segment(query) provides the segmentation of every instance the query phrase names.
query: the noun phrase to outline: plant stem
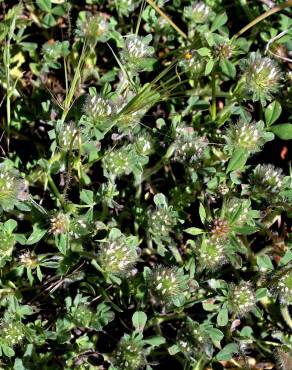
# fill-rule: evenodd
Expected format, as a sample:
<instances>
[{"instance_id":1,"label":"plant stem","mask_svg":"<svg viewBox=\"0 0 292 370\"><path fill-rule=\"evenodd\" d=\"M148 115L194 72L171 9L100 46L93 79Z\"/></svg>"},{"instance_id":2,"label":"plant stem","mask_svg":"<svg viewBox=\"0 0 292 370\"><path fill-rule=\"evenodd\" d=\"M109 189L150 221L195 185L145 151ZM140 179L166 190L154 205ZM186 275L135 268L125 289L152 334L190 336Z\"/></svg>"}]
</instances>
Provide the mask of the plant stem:
<instances>
[{"instance_id":1,"label":"plant stem","mask_svg":"<svg viewBox=\"0 0 292 370\"><path fill-rule=\"evenodd\" d=\"M68 113L72 105L72 100L73 100L77 85L80 80L81 76L81 67L84 61L86 54L87 46L88 45L84 44L82 50L77 66L75 72L74 76L69 88L69 91L66 91L66 97L64 101L63 112L61 118L61 122L64 123ZM67 66L65 69L65 77L66 85L68 86ZM64 68L66 64L64 61Z\"/></svg>"},{"instance_id":2,"label":"plant stem","mask_svg":"<svg viewBox=\"0 0 292 370\"><path fill-rule=\"evenodd\" d=\"M282 316L284 320L291 330L292 330L292 319L289 312L289 307L286 305L281 305L280 309Z\"/></svg>"},{"instance_id":3,"label":"plant stem","mask_svg":"<svg viewBox=\"0 0 292 370\"><path fill-rule=\"evenodd\" d=\"M146 0L149 5L155 9L155 11L159 14L175 29L184 39L188 39L187 35L167 16L160 8L160 7L155 4L152 0Z\"/></svg>"},{"instance_id":4,"label":"plant stem","mask_svg":"<svg viewBox=\"0 0 292 370\"><path fill-rule=\"evenodd\" d=\"M217 115L216 106L216 80L215 73L212 73L211 81L212 93L212 99L211 112L211 116L212 120L215 120Z\"/></svg>"},{"instance_id":5,"label":"plant stem","mask_svg":"<svg viewBox=\"0 0 292 370\"><path fill-rule=\"evenodd\" d=\"M10 83L11 82L10 75L10 68L11 56L10 52L11 40L13 36L15 28L15 24L17 16L15 15L12 20L10 26L10 28L5 47L4 48L3 59L5 71L6 89L6 114L7 144L8 150L9 152L10 140L10 136L11 116L11 92L12 94Z\"/></svg>"},{"instance_id":6,"label":"plant stem","mask_svg":"<svg viewBox=\"0 0 292 370\"><path fill-rule=\"evenodd\" d=\"M286 1L286 2L276 6L262 14L256 18L244 27L233 36L233 39L235 39L242 35L244 33L255 25L271 15L280 11L288 7L292 6L292 0L291 0Z\"/></svg>"},{"instance_id":7,"label":"plant stem","mask_svg":"<svg viewBox=\"0 0 292 370\"><path fill-rule=\"evenodd\" d=\"M55 184L50 174L47 174L47 176L48 182L54 194L60 202L63 207L64 205L64 203L62 195L59 193L58 189Z\"/></svg>"}]
</instances>

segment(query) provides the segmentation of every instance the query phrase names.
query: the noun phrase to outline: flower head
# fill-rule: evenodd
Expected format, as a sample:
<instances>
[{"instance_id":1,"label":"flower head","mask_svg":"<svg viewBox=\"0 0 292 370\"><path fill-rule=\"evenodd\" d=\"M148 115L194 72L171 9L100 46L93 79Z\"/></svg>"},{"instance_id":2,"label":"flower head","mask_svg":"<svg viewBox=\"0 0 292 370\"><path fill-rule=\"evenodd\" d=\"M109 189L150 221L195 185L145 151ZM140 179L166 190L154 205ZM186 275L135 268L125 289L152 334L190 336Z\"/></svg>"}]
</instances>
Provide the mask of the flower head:
<instances>
[{"instance_id":1,"label":"flower head","mask_svg":"<svg viewBox=\"0 0 292 370\"><path fill-rule=\"evenodd\" d=\"M77 20L76 36L82 38L86 41L91 45L95 45L97 41L104 42L108 40L108 34L109 24L104 14L100 13L93 15L89 12L82 12L81 18Z\"/></svg>"},{"instance_id":2,"label":"flower head","mask_svg":"<svg viewBox=\"0 0 292 370\"><path fill-rule=\"evenodd\" d=\"M274 136L272 133L265 131L263 120L255 123L251 123L240 121L234 125L230 125L226 131L225 138L227 144L226 146L227 150L233 151L239 148L245 149L248 153L255 153L261 150L261 147L267 142L273 140Z\"/></svg>"},{"instance_id":3,"label":"flower head","mask_svg":"<svg viewBox=\"0 0 292 370\"><path fill-rule=\"evenodd\" d=\"M134 267L138 259L137 247L127 242L127 238L122 235L115 239L110 238L110 240L101 244L98 254L98 261L102 269L106 274L110 274L118 276L123 276L127 275L130 270Z\"/></svg>"},{"instance_id":4,"label":"flower head","mask_svg":"<svg viewBox=\"0 0 292 370\"><path fill-rule=\"evenodd\" d=\"M69 216L69 215L59 212L61 213L56 214L55 216L51 217L50 221L50 225L49 232L55 236L58 235L62 234L66 234L69 230L70 221Z\"/></svg>"},{"instance_id":5,"label":"flower head","mask_svg":"<svg viewBox=\"0 0 292 370\"><path fill-rule=\"evenodd\" d=\"M219 44L215 46L214 51L215 56L221 60L231 59L233 51L233 47L231 43L225 42L222 43L219 43Z\"/></svg>"},{"instance_id":6,"label":"flower head","mask_svg":"<svg viewBox=\"0 0 292 370\"><path fill-rule=\"evenodd\" d=\"M57 142L60 148L67 151L70 146L72 141L72 148L77 150L78 146L78 131L76 127L73 123L69 123L71 124L65 124L56 128L56 132Z\"/></svg>"},{"instance_id":7,"label":"flower head","mask_svg":"<svg viewBox=\"0 0 292 370\"><path fill-rule=\"evenodd\" d=\"M214 238L203 238L202 242L199 249L198 254L199 264L201 268L205 268L208 270L216 270L221 266L226 263L225 247L224 249L225 244L224 240L220 240L219 238Z\"/></svg>"},{"instance_id":8,"label":"flower head","mask_svg":"<svg viewBox=\"0 0 292 370\"><path fill-rule=\"evenodd\" d=\"M99 95L93 95L95 96L88 95L85 102L84 109L83 107L84 112L93 124L97 124L105 121L115 113L115 108L111 101Z\"/></svg>"},{"instance_id":9,"label":"flower head","mask_svg":"<svg viewBox=\"0 0 292 370\"><path fill-rule=\"evenodd\" d=\"M277 168L270 164L266 165L260 165L259 163L256 167L250 177L250 182L252 194L256 196L261 198L265 197L265 199L268 195L273 196L277 196L281 190L284 180L284 176L281 169Z\"/></svg>"},{"instance_id":10,"label":"flower head","mask_svg":"<svg viewBox=\"0 0 292 370\"><path fill-rule=\"evenodd\" d=\"M24 265L25 267L33 269L37 267L38 265L38 258L36 254L32 251L28 250L26 250L19 255L19 260L20 264Z\"/></svg>"},{"instance_id":11,"label":"flower head","mask_svg":"<svg viewBox=\"0 0 292 370\"><path fill-rule=\"evenodd\" d=\"M121 56L122 60L131 70L135 71L140 70L144 70L143 65L148 58L153 56L154 52L154 48L148 45L152 39L151 34L145 37L141 37L136 35L130 35L125 38L125 42L123 51L121 52Z\"/></svg>"},{"instance_id":12,"label":"flower head","mask_svg":"<svg viewBox=\"0 0 292 370\"><path fill-rule=\"evenodd\" d=\"M213 350L212 342L209 335L205 329L204 325L198 323L194 321L188 317L185 323L181 329L178 334L177 343L184 355L188 357L192 357L196 358L201 356L204 352L207 356L211 358Z\"/></svg>"},{"instance_id":13,"label":"flower head","mask_svg":"<svg viewBox=\"0 0 292 370\"><path fill-rule=\"evenodd\" d=\"M177 127L175 134L175 139L174 143L175 149L173 156L173 160L178 162L185 163L191 163L196 162L202 158L205 149L208 144L207 139L203 137L199 137L192 127Z\"/></svg>"},{"instance_id":14,"label":"flower head","mask_svg":"<svg viewBox=\"0 0 292 370\"><path fill-rule=\"evenodd\" d=\"M189 51L185 52L182 58L179 63L179 64L183 69L185 72L189 73L192 78L195 78L199 76L204 70L206 65L206 61L194 50L187 50Z\"/></svg>"},{"instance_id":15,"label":"flower head","mask_svg":"<svg viewBox=\"0 0 292 370\"><path fill-rule=\"evenodd\" d=\"M5 322L1 323L0 328L2 341L8 346L12 348L23 340L25 336L24 329L24 327L22 323L18 321L12 321L10 322Z\"/></svg>"},{"instance_id":16,"label":"flower head","mask_svg":"<svg viewBox=\"0 0 292 370\"><path fill-rule=\"evenodd\" d=\"M18 171L14 170L10 170L6 169L4 165L0 165L0 207L7 211L13 209L20 201L27 200L28 198L26 186L24 180L20 178Z\"/></svg>"},{"instance_id":17,"label":"flower head","mask_svg":"<svg viewBox=\"0 0 292 370\"><path fill-rule=\"evenodd\" d=\"M144 344L143 340L139 338L135 338L134 336L124 335L118 344L117 349L113 353L111 357L111 361L117 370L138 370L145 367L147 363L145 350L143 349Z\"/></svg>"},{"instance_id":18,"label":"flower head","mask_svg":"<svg viewBox=\"0 0 292 370\"><path fill-rule=\"evenodd\" d=\"M179 305L183 300L184 302L185 294L188 289L188 277L184 274L182 270L177 267L169 267L159 266L150 273L148 282L150 291L155 303L160 304L172 304Z\"/></svg>"},{"instance_id":19,"label":"flower head","mask_svg":"<svg viewBox=\"0 0 292 370\"><path fill-rule=\"evenodd\" d=\"M281 304L290 305L292 304L292 271L288 269L282 273L277 276L274 283L272 287L272 291L275 295L279 297Z\"/></svg>"},{"instance_id":20,"label":"flower head","mask_svg":"<svg viewBox=\"0 0 292 370\"><path fill-rule=\"evenodd\" d=\"M105 173L106 177L112 177L114 178L119 177L125 174L129 174L132 172L130 156L130 149L128 146L124 146L119 149L106 152L103 159L103 166Z\"/></svg>"},{"instance_id":21,"label":"flower head","mask_svg":"<svg viewBox=\"0 0 292 370\"><path fill-rule=\"evenodd\" d=\"M264 104L271 99L273 95L277 92L280 86L281 73L275 62L271 59L267 57L262 57L259 52L251 52L248 59L244 60L241 64L241 68L243 72L244 87L244 91L247 95L247 98L251 98L254 102L260 100Z\"/></svg>"},{"instance_id":22,"label":"flower head","mask_svg":"<svg viewBox=\"0 0 292 370\"><path fill-rule=\"evenodd\" d=\"M252 310L255 306L256 302L256 298L254 290L250 282L243 281L238 285L232 284L229 291L228 296L228 310L236 315L243 316Z\"/></svg>"},{"instance_id":23,"label":"flower head","mask_svg":"<svg viewBox=\"0 0 292 370\"><path fill-rule=\"evenodd\" d=\"M196 2L192 5L188 6L184 8L183 13L184 17L188 19L193 23L203 23L207 21L211 12L211 8L203 2L199 1L200 2Z\"/></svg>"}]
</instances>

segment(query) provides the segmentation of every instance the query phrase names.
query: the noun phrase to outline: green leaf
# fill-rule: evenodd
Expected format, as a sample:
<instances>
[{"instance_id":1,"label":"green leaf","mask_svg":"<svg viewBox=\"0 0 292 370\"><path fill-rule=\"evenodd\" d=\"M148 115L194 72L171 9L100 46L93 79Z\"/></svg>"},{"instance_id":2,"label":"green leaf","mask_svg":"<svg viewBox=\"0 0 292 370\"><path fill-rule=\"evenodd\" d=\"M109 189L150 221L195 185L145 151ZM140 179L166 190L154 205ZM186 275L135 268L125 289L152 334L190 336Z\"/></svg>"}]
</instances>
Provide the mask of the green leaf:
<instances>
[{"instance_id":1,"label":"green leaf","mask_svg":"<svg viewBox=\"0 0 292 370\"><path fill-rule=\"evenodd\" d=\"M89 190L83 189L80 194L80 198L84 203L88 205L92 205L94 202L94 195L93 191Z\"/></svg>"},{"instance_id":2,"label":"green leaf","mask_svg":"<svg viewBox=\"0 0 292 370\"><path fill-rule=\"evenodd\" d=\"M239 334L240 334L241 337L250 338L252 336L253 332L252 328L250 326L246 326L243 328L242 329Z\"/></svg>"},{"instance_id":3,"label":"green leaf","mask_svg":"<svg viewBox=\"0 0 292 370\"><path fill-rule=\"evenodd\" d=\"M273 126L270 130L281 139L284 140L291 140L292 138L292 124L288 123L283 123L285 124L281 124Z\"/></svg>"},{"instance_id":4,"label":"green leaf","mask_svg":"<svg viewBox=\"0 0 292 370\"><path fill-rule=\"evenodd\" d=\"M223 307L219 312L217 316L217 322L218 326L226 326L228 323L228 311L226 307Z\"/></svg>"},{"instance_id":5,"label":"green leaf","mask_svg":"<svg viewBox=\"0 0 292 370\"><path fill-rule=\"evenodd\" d=\"M256 290L256 299L259 300L263 298L267 297L268 291L267 293L267 288L260 288Z\"/></svg>"},{"instance_id":6,"label":"green leaf","mask_svg":"<svg viewBox=\"0 0 292 370\"><path fill-rule=\"evenodd\" d=\"M40 228L39 224L34 224L33 227L33 231L31 235L29 237L26 242L26 245L31 245L36 243L42 239L43 237L47 232L47 230L44 230Z\"/></svg>"},{"instance_id":7,"label":"green leaf","mask_svg":"<svg viewBox=\"0 0 292 370\"><path fill-rule=\"evenodd\" d=\"M202 223L204 223L206 219L206 212L204 207L202 203L201 202L199 208L199 212L200 218Z\"/></svg>"},{"instance_id":8,"label":"green leaf","mask_svg":"<svg viewBox=\"0 0 292 370\"><path fill-rule=\"evenodd\" d=\"M199 228L193 227L191 227L184 230L184 231L189 234L191 235L195 235L193 236L205 233L205 231Z\"/></svg>"},{"instance_id":9,"label":"green leaf","mask_svg":"<svg viewBox=\"0 0 292 370\"><path fill-rule=\"evenodd\" d=\"M15 220L11 219L7 220L4 224L5 229L10 233L12 233L17 226L17 222Z\"/></svg>"},{"instance_id":10,"label":"green leaf","mask_svg":"<svg viewBox=\"0 0 292 370\"><path fill-rule=\"evenodd\" d=\"M38 5L40 9L44 11L49 12L51 11L52 3L51 5L51 0L36 0L36 4Z\"/></svg>"},{"instance_id":11,"label":"green leaf","mask_svg":"<svg viewBox=\"0 0 292 370\"><path fill-rule=\"evenodd\" d=\"M220 27L226 23L228 19L226 14L224 11L224 13L217 15L212 24L211 28L211 32L213 32L220 28Z\"/></svg>"},{"instance_id":12,"label":"green leaf","mask_svg":"<svg viewBox=\"0 0 292 370\"><path fill-rule=\"evenodd\" d=\"M207 76L208 75L212 72L214 65L214 60L212 59L210 59L207 63L206 65L204 74Z\"/></svg>"},{"instance_id":13,"label":"green leaf","mask_svg":"<svg viewBox=\"0 0 292 370\"><path fill-rule=\"evenodd\" d=\"M222 331L216 328L211 327L205 330L207 331L209 335L212 340L212 341L216 342L220 342L223 339L224 335Z\"/></svg>"},{"instance_id":14,"label":"green leaf","mask_svg":"<svg viewBox=\"0 0 292 370\"><path fill-rule=\"evenodd\" d=\"M42 21L42 23L46 29L47 28L54 27L57 23L53 15L51 14L46 14Z\"/></svg>"},{"instance_id":15,"label":"green leaf","mask_svg":"<svg viewBox=\"0 0 292 370\"><path fill-rule=\"evenodd\" d=\"M152 336L154 337L150 337L144 340L144 342L152 346L153 347L159 346L165 343L166 343L166 339L164 337L160 336Z\"/></svg>"},{"instance_id":16,"label":"green leaf","mask_svg":"<svg viewBox=\"0 0 292 370\"><path fill-rule=\"evenodd\" d=\"M203 47L199 49L198 48L197 53L201 56L209 56L211 53L210 49L206 48L207 47Z\"/></svg>"},{"instance_id":17,"label":"green leaf","mask_svg":"<svg viewBox=\"0 0 292 370\"><path fill-rule=\"evenodd\" d=\"M287 265L292 259L292 251L290 250L288 250L281 259L278 265L280 267Z\"/></svg>"},{"instance_id":18,"label":"green leaf","mask_svg":"<svg viewBox=\"0 0 292 370\"><path fill-rule=\"evenodd\" d=\"M133 326L134 326L136 331L142 332L144 328L147 321L147 315L142 311L137 311L133 314L132 319Z\"/></svg>"},{"instance_id":19,"label":"green leaf","mask_svg":"<svg viewBox=\"0 0 292 370\"><path fill-rule=\"evenodd\" d=\"M229 343L216 355L216 359L219 361L227 361L231 359L232 359L233 355L237 352L238 352L238 345L234 343Z\"/></svg>"},{"instance_id":20,"label":"green leaf","mask_svg":"<svg viewBox=\"0 0 292 370\"><path fill-rule=\"evenodd\" d=\"M228 164L227 171L227 172L231 172L243 168L248 158L248 155L245 150L240 148L240 149L235 150L230 159Z\"/></svg>"},{"instance_id":21,"label":"green leaf","mask_svg":"<svg viewBox=\"0 0 292 370\"><path fill-rule=\"evenodd\" d=\"M4 354L5 355L8 357L11 357L15 355L15 353L13 349L8 346L4 344L2 344L1 347Z\"/></svg>"},{"instance_id":22,"label":"green leaf","mask_svg":"<svg viewBox=\"0 0 292 370\"><path fill-rule=\"evenodd\" d=\"M153 199L155 204L157 207L161 207L166 208L168 204L167 201L167 200L164 194L160 193L159 193L155 195Z\"/></svg>"},{"instance_id":23,"label":"green leaf","mask_svg":"<svg viewBox=\"0 0 292 370\"><path fill-rule=\"evenodd\" d=\"M280 117L282 110L280 103L277 101L273 101L273 102L269 104L265 111L265 118L266 124L268 127L270 126Z\"/></svg>"},{"instance_id":24,"label":"green leaf","mask_svg":"<svg viewBox=\"0 0 292 370\"><path fill-rule=\"evenodd\" d=\"M221 61L220 59L219 65L223 73L227 76L233 78L236 76L236 68L232 62L226 59L222 59Z\"/></svg>"},{"instance_id":25,"label":"green leaf","mask_svg":"<svg viewBox=\"0 0 292 370\"><path fill-rule=\"evenodd\" d=\"M273 270L274 268L269 256L267 255L259 255L261 256L257 256L257 264L261 272L262 271Z\"/></svg>"},{"instance_id":26,"label":"green leaf","mask_svg":"<svg viewBox=\"0 0 292 370\"><path fill-rule=\"evenodd\" d=\"M176 345L174 345L168 348L168 350L169 354L173 356L174 355L180 352L180 348Z\"/></svg>"},{"instance_id":27,"label":"green leaf","mask_svg":"<svg viewBox=\"0 0 292 370\"><path fill-rule=\"evenodd\" d=\"M26 370L26 369L23 365L23 363L21 359L17 358L16 357L14 364L13 370Z\"/></svg>"}]
</instances>

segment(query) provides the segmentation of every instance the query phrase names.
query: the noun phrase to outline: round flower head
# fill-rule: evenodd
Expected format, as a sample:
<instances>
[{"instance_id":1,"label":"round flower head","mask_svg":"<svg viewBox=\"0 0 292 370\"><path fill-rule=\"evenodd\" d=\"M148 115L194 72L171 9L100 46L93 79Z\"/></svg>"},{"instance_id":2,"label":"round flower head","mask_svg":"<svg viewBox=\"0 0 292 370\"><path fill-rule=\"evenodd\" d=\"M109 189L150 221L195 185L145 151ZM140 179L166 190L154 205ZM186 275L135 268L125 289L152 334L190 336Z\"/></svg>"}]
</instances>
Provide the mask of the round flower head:
<instances>
[{"instance_id":1,"label":"round flower head","mask_svg":"<svg viewBox=\"0 0 292 370\"><path fill-rule=\"evenodd\" d=\"M80 218L75 218L77 219L71 219L70 224L70 229L69 234L72 238L77 239L81 238L83 236L88 235L91 231L87 222L84 220Z\"/></svg>"},{"instance_id":2,"label":"round flower head","mask_svg":"<svg viewBox=\"0 0 292 370\"><path fill-rule=\"evenodd\" d=\"M103 168L105 172L105 176L110 177L114 179L121 176L126 174L127 175L131 173L132 171L130 157L130 151L128 147L121 147L120 149L116 150L112 150L105 153L103 160Z\"/></svg>"},{"instance_id":3,"label":"round flower head","mask_svg":"<svg viewBox=\"0 0 292 370\"><path fill-rule=\"evenodd\" d=\"M37 267L38 265L38 258L36 254L35 253L28 250L25 250L20 254L18 259L19 259L20 264L24 265L27 268L33 269Z\"/></svg>"},{"instance_id":4,"label":"round flower head","mask_svg":"<svg viewBox=\"0 0 292 370\"><path fill-rule=\"evenodd\" d=\"M25 182L19 176L18 171L14 170L7 170L4 165L0 165L0 207L7 211L13 209L15 205L16 205L22 200L27 200L28 198Z\"/></svg>"},{"instance_id":5,"label":"round flower head","mask_svg":"<svg viewBox=\"0 0 292 370\"><path fill-rule=\"evenodd\" d=\"M159 266L150 273L149 279L149 286L150 292L153 298L155 303L160 304L172 304L179 305L180 302L184 301L185 295L188 289L188 277L184 274L182 270L177 267L167 267Z\"/></svg>"},{"instance_id":6,"label":"round flower head","mask_svg":"<svg viewBox=\"0 0 292 370\"><path fill-rule=\"evenodd\" d=\"M141 37L136 35L130 35L126 36L124 48L121 54L122 61L133 71L140 70L144 70L143 65L148 58L153 56L154 52L154 48L148 45L152 38L151 34L145 37Z\"/></svg>"},{"instance_id":7,"label":"round flower head","mask_svg":"<svg viewBox=\"0 0 292 370\"><path fill-rule=\"evenodd\" d=\"M0 326L1 334L1 338L4 343L8 346L12 348L23 340L25 336L24 331L24 327L22 323L17 321L12 321L14 322L9 322L7 323L3 322Z\"/></svg>"},{"instance_id":8,"label":"round flower head","mask_svg":"<svg viewBox=\"0 0 292 370\"><path fill-rule=\"evenodd\" d=\"M10 255L13 248L16 242L14 235L5 228L4 224L0 223L0 251L1 255L0 258L4 256L5 255Z\"/></svg>"},{"instance_id":9,"label":"round flower head","mask_svg":"<svg viewBox=\"0 0 292 370\"><path fill-rule=\"evenodd\" d=\"M179 63L179 64L183 69L185 72L189 73L192 78L195 78L201 75L205 68L206 62L197 52L193 50L190 50L185 52L182 58Z\"/></svg>"},{"instance_id":10,"label":"round flower head","mask_svg":"<svg viewBox=\"0 0 292 370\"><path fill-rule=\"evenodd\" d=\"M78 134L77 136L78 131L74 124L70 123L71 124L65 124L61 126L59 126L56 130L56 134L58 146L62 149L67 151L69 148L72 141L72 149L77 149L78 147Z\"/></svg>"},{"instance_id":11,"label":"round flower head","mask_svg":"<svg viewBox=\"0 0 292 370\"><path fill-rule=\"evenodd\" d=\"M281 304L290 305L292 305L292 271L290 270L286 270L285 272L281 274L277 277L273 287L272 290L277 297L278 295Z\"/></svg>"},{"instance_id":12,"label":"round flower head","mask_svg":"<svg viewBox=\"0 0 292 370\"><path fill-rule=\"evenodd\" d=\"M205 138L199 137L192 127L177 127L176 130L175 143L174 141L175 149L173 159L175 161L183 163L187 162L188 163L192 163L198 161L203 155L208 142Z\"/></svg>"},{"instance_id":13,"label":"round flower head","mask_svg":"<svg viewBox=\"0 0 292 370\"><path fill-rule=\"evenodd\" d=\"M101 123L105 121L110 117L115 114L115 110L113 105L111 101L103 97L98 95L92 96L88 95L84 106L84 112L93 124L97 124Z\"/></svg>"},{"instance_id":14,"label":"round flower head","mask_svg":"<svg viewBox=\"0 0 292 370\"><path fill-rule=\"evenodd\" d=\"M279 81L280 83L281 74L279 69L273 60L267 57L262 57L259 52L252 52L247 60L244 60L241 64L241 68L243 72L244 86L244 92L254 101L260 100L264 104L272 98L273 94L277 92L280 86Z\"/></svg>"},{"instance_id":15,"label":"round flower head","mask_svg":"<svg viewBox=\"0 0 292 370\"><path fill-rule=\"evenodd\" d=\"M223 240L227 238L230 231L229 221L223 218L215 218L212 223L210 233L211 231L211 237L212 239L216 239Z\"/></svg>"},{"instance_id":16,"label":"round flower head","mask_svg":"<svg viewBox=\"0 0 292 370\"><path fill-rule=\"evenodd\" d=\"M233 197L234 198L229 199L225 206L226 212L226 214L232 225L233 226L242 226L249 222L251 218L249 214L250 210L250 200L245 200Z\"/></svg>"},{"instance_id":17,"label":"round flower head","mask_svg":"<svg viewBox=\"0 0 292 370\"><path fill-rule=\"evenodd\" d=\"M138 259L137 248L133 246L126 243L126 239L122 236L114 240L111 240L102 244L98 253L98 261L103 271L107 274L112 274L118 276L123 276L127 275L130 270L134 267Z\"/></svg>"},{"instance_id":18,"label":"round flower head","mask_svg":"<svg viewBox=\"0 0 292 370\"><path fill-rule=\"evenodd\" d=\"M60 212L60 213L57 214L50 219L50 225L49 232L55 236L58 235L62 234L66 234L69 230L70 222L69 216L66 214Z\"/></svg>"},{"instance_id":19,"label":"round flower head","mask_svg":"<svg viewBox=\"0 0 292 370\"><path fill-rule=\"evenodd\" d=\"M273 140L274 136L273 134L265 131L263 120L256 123L248 123L243 121L239 121L236 125L230 125L226 131L225 138L227 144L226 148L232 152L233 151L239 148L245 149L248 153L255 153L261 150L261 147L267 142Z\"/></svg>"},{"instance_id":20,"label":"round flower head","mask_svg":"<svg viewBox=\"0 0 292 370\"><path fill-rule=\"evenodd\" d=\"M148 156L154 151L153 141L150 134L146 132L142 132L144 133L139 134L135 141L135 146L137 153L141 155Z\"/></svg>"},{"instance_id":21,"label":"round flower head","mask_svg":"<svg viewBox=\"0 0 292 370\"><path fill-rule=\"evenodd\" d=\"M229 291L228 296L228 308L230 312L238 316L243 316L252 310L255 306L256 302L256 298L254 290L250 282L243 281L238 285L232 284Z\"/></svg>"},{"instance_id":22,"label":"round flower head","mask_svg":"<svg viewBox=\"0 0 292 370\"><path fill-rule=\"evenodd\" d=\"M191 23L202 23L206 22L211 12L211 11L210 7L203 2L197 2L193 4L193 5L185 7L183 11L183 16L191 21Z\"/></svg>"},{"instance_id":23,"label":"round flower head","mask_svg":"<svg viewBox=\"0 0 292 370\"><path fill-rule=\"evenodd\" d=\"M205 268L209 270L215 270L222 266L222 265L226 263L226 259L224 247L225 242L217 238L203 238L198 254L199 264L202 269Z\"/></svg>"},{"instance_id":24,"label":"round flower head","mask_svg":"<svg viewBox=\"0 0 292 370\"><path fill-rule=\"evenodd\" d=\"M200 357L204 352L207 356L211 358L213 350L212 342L209 336L205 330L203 326L189 318L187 318L186 322L181 329L178 334L177 343L183 353L188 357L192 357L196 358Z\"/></svg>"},{"instance_id":25,"label":"round flower head","mask_svg":"<svg viewBox=\"0 0 292 370\"><path fill-rule=\"evenodd\" d=\"M166 236L172 231L174 227L177 223L177 212L173 211L171 207L160 207L153 211L154 212L149 213L148 220L149 232L154 236L158 234L162 236Z\"/></svg>"},{"instance_id":26,"label":"round flower head","mask_svg":"<svg viewBox=\"0 0 292 370\"><path fill-rule=\"evenodd\" d=\"M221 43L215 46L214 51L215 56L221 60L222 60L230 59L232 57L233 49L232 45L230 43L224 42L225 43Z\"/></svg>"},{"instance_id":27,"label":"round flower head","mask_svg":"<svg viewBox=\"0 0 292 370\"><path fill-rule=\"evenodd\" d=\"M81 304L76 307L74 307L71 309L71 313L72 319L76 326L81 327L89 327L93 314L93 313L88 306L84 304Z\"/></svg>"},{"instance_id":28,"label":"round flower head","mask_svg":"<svg viewBox=\"0 0 292 370\"><path fill-rule=\"evenodd\" d=\"M120 0L115 4L118 13L121 15L128 17L139 5L140 1L134 0Z\"/></svg>"},{"instance_id":29,"label":"round flower head","mask_svg":"<svg viewBox=\"0 0 292 370\"><path fill-rule=\"evenodd\" d=\"M250 182L252 193L260 197L265 197L265 198L269 195L273 196L278 195L281 190L283 184L284 176L281 169L277 168L270 164L266 165L257 165L250 177Z\"/></svg>"},{"instance_id":30,"label":"round flower head","mask_svg":"<svg viewBox=\"0 0 292 370\"><path fill-rule=\"evenodd\" d=\"M113 353L111 357L111 361L115 368L119 370L138 370L143 368L147 365L146 355L143 347L144 345L143 341L139 338L131 336L125 334L118 344L117 349Z\"/></svg>"},{"instance_id":31,"label":"round flower head","mask_svg":"<svg viewBox=\"0 0 292 370\"><path fill-rule=\"evenodd\" d=\"M107 41L108 37L108 33L109 25L106 20L105 16L100 13L93 16L90 12L83 12L81 15L82 19L78 19L77 22L76 36L82 38L86 41L91 45L95 45L97 41L102 42Z\"/></svg>"}]
</instances>

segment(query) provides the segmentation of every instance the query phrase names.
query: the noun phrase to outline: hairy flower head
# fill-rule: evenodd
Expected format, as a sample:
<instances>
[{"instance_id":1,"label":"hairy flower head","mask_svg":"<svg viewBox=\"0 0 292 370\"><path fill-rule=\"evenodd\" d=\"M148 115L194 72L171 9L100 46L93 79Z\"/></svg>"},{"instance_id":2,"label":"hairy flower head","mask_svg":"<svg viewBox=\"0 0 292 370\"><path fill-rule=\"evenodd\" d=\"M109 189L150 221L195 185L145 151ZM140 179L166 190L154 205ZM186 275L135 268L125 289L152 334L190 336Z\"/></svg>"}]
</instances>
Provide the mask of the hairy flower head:
<instances>
[{"instance_id":1,"label":"hairy flower head","mask_svg":"<svg viewBox=\"0 0 292 370\"><path fill-rule=\"evenodd\" d=\"M180 302L184 300L186 291L188 290L188 278L179 267L171 267L157 266L152 272L149 277L148 283L150 291L155 303L160 304L172 304L179 305Z\"/></svg>"},{"instance_id":2,"label":"hairy flower head","mask_svg":"<svg viewBox=\"0 0 292 370\"><path fill-rule=\"evenodd\" d=\"M183 16L191 21L191 23L203 23L207 21L209 16L211 12L211 8L203 2L199 1L200 2L196 2L189 6L186 6L183 11Z\"/></svg>"},{"instance_id":3,"label":"hairy flower head","mask_svg":"<svg viewBox=\"0 0 292 370\"><path fill-rule=\"evenodd\" d=\"M244 80L244 89L248 99L249 97L254 101L260 100L264 104L271 99L274 94L279 90L280 84L281 74L279 69L275 62L271 59L267 57L262 57L259 52L252 52L246 60L242 61L241 68L243 72L242 76Z\"/></svg>"},{"instance_id":4,"label":"hairy flower head","mask_svg":"<svg viewBox=\"0 0 292 370\"><path fill-rule=\"evenodd\" d=\"M249 312L254 308L256 303L256 299L255 292L250 282L243 281L239 285L231 284L228 294L228 307L229 311L239 316L243 316Z\"/></svg>"},{"instance_id":5,"label":"hairy flower head","mask_svg":"<svg viewBox=\"0 0 292 370\"><path fill-rule=\"evenodd\" d=\"M154 52L154 48L148 45L152 38L151 34L145 37L141 37L136 35L129 35L125 37L124 49L121 53L121 59L131 70L135 71L144 70L143 65L148 58L153 56Z\"/></svg>"},{"instance_id":6,"label":"hairy flower head","mask_svg":"<svg viewBox=\"0 0 292 370\"><path fill-rule=\"evenodd\" d=\"M227 144L226 147L228 150L233 151L240 148L244 149L250 153L255 153L261 150L261 147L267 142L273 140L274 136L272 133L265 131L263 120L255 123L251 122L251 123L240 121L237 124L229 126L226 131L225 138Z\"/></svg>"},{"instance_id":7,"label":"hairy flower head","mask_svg":"<svg viewBox=\"0 0 292 370\"><path fill-rule=\"evenodd\" d=\"M6 169L4 165L0 165L0 207L7 211L13 209L15 205L17 205L20 201L27 200L28 198L26 186L24 180L20 178L18 171L14 170L10 170Z\"/></svg>"},{"instance_id":8,"label":"hairy flower head","mask_svg":"<svg viewBox=\"0 0 292 370\"><path fill-rule=\"evenodd\" d=\"M137 247L128 243L126 238L122 235L118 238L111 240L107 241L101 244L98 254L98 261L103 271L107 274L112 274L118 276L123 276L127 275L130 270L134 267L138 259Z\"/></svg>"},{"instance_id":9,"label":"hairy flower head","mask_svg":"<svg viewBox=\"0 0 292 370\"><path fill-rule=\"evenodd\" d=\"M136 338L133 336L128 335L124 335L118 344L117 349L113 353L111 357L111 361L117 370L137 370L141 369L145 367L147 363L146 357L146 353L143 347L145 343L140 338Z\"/></svg>"}]
</instances>

